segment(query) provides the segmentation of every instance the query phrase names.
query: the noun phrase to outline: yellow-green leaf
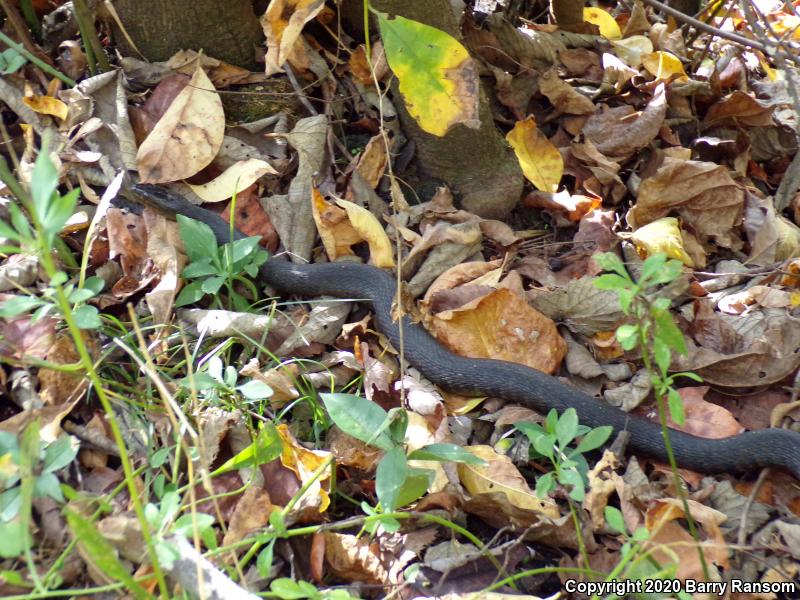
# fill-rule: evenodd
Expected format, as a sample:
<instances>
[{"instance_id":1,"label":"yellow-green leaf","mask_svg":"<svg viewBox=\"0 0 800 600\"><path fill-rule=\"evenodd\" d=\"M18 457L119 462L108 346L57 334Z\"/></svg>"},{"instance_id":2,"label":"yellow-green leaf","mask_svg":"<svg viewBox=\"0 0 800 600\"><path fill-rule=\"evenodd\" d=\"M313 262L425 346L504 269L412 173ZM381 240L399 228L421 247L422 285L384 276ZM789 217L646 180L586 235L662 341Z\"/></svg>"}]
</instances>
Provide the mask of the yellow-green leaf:
<instances>
[{"instance_id":1,"label":"yellow-green leaf","mask_svg":"<svg viewBox=\"0 0 800 600\"><path fill-rule=\"evenodd\" d=\"M375 216L366 209L349 201L338 199L337 204L346 211L350 223L362 238L367 241L370 251L371 263L378 267L387 268L395 267L391 242Z\"/></svg>"},{"instance_id":2,"label":"yellow-green leaf","mask_svg":"<svg viewBox=\"0 0 800 600\"><path fill-rule=\"evenodd\" d=\"M538 189L545 192L555 192L561 180L564 168L563 159L559 151L538 129L534 118L531 116L523 121L518 121L510 132L506 135L506 139L513 148L525 176Z\"/></svg>"},{"instance_id":3,"label":"yellow-green leaf","mask_svg":"<svg viewBox=\"0 0 800 600\"><path fill-rule=\"evenodd\" d=\"M461 123L469 127L477 128L480 124L478 117L479 80L476 66L466 50L456 39L436 28L398 16L389 20L385 14L379 14L379 24L387 61L399 81L399 86L409 112L426 132L442 137L454 124Z\"/></svg>"},{"instance_id":4,"label":"yellow-green leaf","mask_svg":"<svg viewBox=\"0 0 800 600\"><path fill-rule=\"evenodd\" d=\"M609 13L602 9L594 7L585 7L583 15L585 21L594 25L598 26L601 35L607 39L618 39L623 36L616 21Z\"/></svg>"}]
</instances>

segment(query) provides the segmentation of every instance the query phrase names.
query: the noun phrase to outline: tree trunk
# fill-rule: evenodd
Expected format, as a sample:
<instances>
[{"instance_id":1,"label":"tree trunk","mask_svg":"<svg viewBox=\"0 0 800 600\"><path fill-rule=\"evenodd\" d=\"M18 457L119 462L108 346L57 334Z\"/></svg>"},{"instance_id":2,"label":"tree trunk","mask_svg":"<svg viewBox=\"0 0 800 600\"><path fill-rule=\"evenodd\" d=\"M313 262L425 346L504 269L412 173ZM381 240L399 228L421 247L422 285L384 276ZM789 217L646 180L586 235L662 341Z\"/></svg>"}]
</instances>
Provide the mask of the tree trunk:
<instances>
[{"instance_id":1,"label":"tree trunk","mask_svg":"<svg viewBox=\"0 0 800 600\"><path fill-rule=\"evenodd\" d=\"M183 49L203 50L207 55L246 68L256 69L256 46L263 42L263 32L249 0L115 0L114 5L127 34L146 59L154 61L168 60L176 51ZM115 29L115 41L123 52L132 55L136 54L121 31Z\"/></svg>"},{"instance_id":2,"label":"tree trunk","mask_svg":"<svg viewBox=\"0 0 800 600\"><path fill-rule=\"evenodd\" d=\"M479 129L471 129L459 124L455 126L443 137L434 136L423 131L405 109L395 86L395 97L404 131L416 143L418 164L429 176L446 182L460 199L465 209L488 218L502 218L517 204L523 189L523 177L517 160L503 136L495 127L486 94L482 89L479 114L481 125ZM371 5L377 10L415 20L440 29L457 39L461 39L458 25L449 0L372 0Z\"/></svg>"}]
</instances>

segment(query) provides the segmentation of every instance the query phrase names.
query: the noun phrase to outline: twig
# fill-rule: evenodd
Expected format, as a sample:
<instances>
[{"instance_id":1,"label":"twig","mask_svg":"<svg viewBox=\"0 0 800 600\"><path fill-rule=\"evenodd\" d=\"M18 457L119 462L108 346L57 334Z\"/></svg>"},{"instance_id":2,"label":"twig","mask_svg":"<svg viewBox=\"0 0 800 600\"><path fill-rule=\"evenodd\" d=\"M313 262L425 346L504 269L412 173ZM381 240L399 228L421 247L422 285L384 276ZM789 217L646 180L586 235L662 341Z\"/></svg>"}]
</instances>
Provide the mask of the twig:
<instances>
[{"instance_id":1,"label":"twig","mask_svg":"<svg viewBox=\"0 0 800 600\"><path fill-rule=\"evenodd\" d=\"M647 4L675 18L675 19L693 26L698 29L727 40L761 51L770 56L775 56L780 55L781 57L796 63L800 64L800 56L795 56L780 50L776 50L774 42L766 43L748 38L731 32L724 31L685 14L657 0L642 0Z\"/></svg>"}]
</instances>

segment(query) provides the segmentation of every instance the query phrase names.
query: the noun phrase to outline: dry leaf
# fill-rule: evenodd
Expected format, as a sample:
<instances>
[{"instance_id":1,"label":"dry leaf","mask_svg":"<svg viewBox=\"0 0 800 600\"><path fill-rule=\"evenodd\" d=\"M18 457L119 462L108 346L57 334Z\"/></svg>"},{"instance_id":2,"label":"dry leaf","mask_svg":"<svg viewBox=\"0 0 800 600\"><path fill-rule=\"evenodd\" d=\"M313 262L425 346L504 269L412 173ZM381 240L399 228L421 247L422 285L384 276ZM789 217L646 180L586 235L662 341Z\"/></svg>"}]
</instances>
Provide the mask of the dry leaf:
<instances>
[{"instance_id":1,"label":"dry leaf","mask_svg":"<svg viewBox=\"0 0 800 600\"><path fill-rule=\"evenodd\" d=\"M277 425L277 430L283 443L283 449L280 459L282 464L296 475L302 486L311 480L311 475L326 461L331 457L329 452L309 450L300 444L290 432L286 424ZM315 479L309 486L301 498L296 501L292 514L300 513L300 518L314 518L327 509L330 503L329 495L332 471L332 462L323 474Z\"/></svg>"},{"instance_id":2,"label":"dry leaf","mask_svg":"<svg viewBox=\"0 0 800 600\"><path fill-rule=\"evenodd\" d=\"M263 176L268 174L277 176L277 172L268 162L258 159L250 159L236 162L210 182L200 185L189 185L193 192L205 202L219 202L227 199L247 188Z\"/></svg>"},{"instance_id":3,"label":"dry leaf","mask_svg":"<svg viewBox=\"0 0 800 600\"><path fill-rule=\"evenodd\" d=\"M564 169L563 159L559 151L536 126L536 121L532 115L523 121L517 121L511 131L506 135L506 139L512 147L526 177L537 189L547 192L553 192L557 191Z\"/></svg>"},{"instance_id":4,"label":"dry leaf","mask_svg":"<svg viewBox=\"0 0 800 600\"><path fill-rule=\"evenodd\" d=\"M352 226L369 246L370 250L370 263L380 268L394 268L393 248L389 239L376 217L366 209L350 201L339 199L336 203L345 210Z\"/></svg>"},{"instance_id":5,"label":"dry leaf","mask_svg":"<svg viewBox=\"0 0 800 600\"><path fill-rule=\"evenodd\" d=\"M539 81L539 86L540 92L548 98L550 102L559 112L578 115L587 115L595 112L595 106L591 100L560 79L556 69L552 68L540 76Z\"/></svg>"},{"instance_id":6,"label":"dry leaf","mask_svg":"<svg viewBox=\"0 0 800 600\"><path fill-rule=\"evenodd\" d=\"M329 260L333 261L342 256L350 256L355 254L350 247L364 240L348 219L345 211L337 206L327 202L315 186L312 190L312 210L315 223Z\"/></svg>"},{"instance_id":7,"label":"dry leaf","mask_svg":"<svg viewBox=\"0 0 800 600\"><path fill-rule=\"evenodd\" d=\"M566 352L566 344L559 334L554 323L529 305L518 295L506 289L499 289L482 298L474 310L454 312L448 320L433 316L430 321L430 329L441 343L461 355L476 358L490 358L512 361L552 374L558 367Z\"/></svg>"},{"instance_id":8,"label":"dry leaf","mask_svg":"<svg viewBox=\"0 0 800 600\"><path fill-rule=\"evenodd\" d=\"M664 51L657 51L649 54L642 55L641 58L643 66L660 81L674 79L677 81L689 81L680 59L672 53Z\"/></svg>"},{"instance_id":9,"label":"dry leaf","mask_svg":"<svg viewBox=\"0 0 800 600\"><path fill-rule=\"evenodd\" d=\"M479 496L489 494L502 493L514 507L556 519L560 514L557 506L550 498L539 499L509 457L497 453L490 446L467 446L466 450L487 462L486 466L466 464L462 463L458 464L458 472L462 483L471 496Z\"/></svg>"},{"instance_id":10,"label":"dry leaf","mask_svg":"<svg viewBox=\"0 0 800 600\"><path fill-rule=\"evenodd\" d=\"M24 97L23 102L37 113L55 116L63 121L67 118L68 108L66 104L60 100L50 96L40 96L34 95Z\"/></svg>"},{"instance_id":11,"label":"dry leaf","mask_svg":"<svg viewBox=\"0 0 800 600\"><path fill-rule=\"evenodd\" d=\"M325 4L323 0L271 0L266 11L260 18L261 24L267 39L267 50L265 72L268 76L280 72L283 65L289 57L299 36L305 24L316 16L321 11Z\"/></svg>"},{"instance_id":12,"label":"dry leaf","mask_svg":"<svg viewBox=\"0 0 800 600\"><path fill-rule=\"evenodd\" d=\"M668 257L676 259L689 267L694 267L694 262L684 249L684 245L678 220L674 217L664 217L636 230L631 236L631 240L648 255L659 253L665 253Z\"/></svg>"},{"instance_id":13,"label":"dry leaf","mask_svg":"<svg viewBox=\"0 0 800 600\"><path fill-rule=\"evenodd\" d=\"M223 142L225 124L222 102L213 85L202 69L198 67L188 85L182 89L139 148L136 159L141 181L145 183L158 183L174 181L192 176L210 163L217 154Z\"/></svg>"}]
</instances>

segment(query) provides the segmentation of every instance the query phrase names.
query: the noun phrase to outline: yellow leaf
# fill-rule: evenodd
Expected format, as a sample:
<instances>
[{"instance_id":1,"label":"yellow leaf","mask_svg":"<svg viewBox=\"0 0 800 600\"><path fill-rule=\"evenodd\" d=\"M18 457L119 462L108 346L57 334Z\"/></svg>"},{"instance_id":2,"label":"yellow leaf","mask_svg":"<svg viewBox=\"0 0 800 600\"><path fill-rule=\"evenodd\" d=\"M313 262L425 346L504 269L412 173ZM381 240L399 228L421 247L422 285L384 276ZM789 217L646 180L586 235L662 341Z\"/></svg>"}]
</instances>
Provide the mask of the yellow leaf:
<instances>
[{"instance_id":1,"label":"yellow leaf","mask_svg":"<svg viewBox=\"0 0 800 600\"><path fill-rule=\"evenodd\" d=\"M175 98L169 107L139 148L136 159L141 181L145 183L160 183L174 181L192 176L205 167L213 160L221 147L224 135L225 120L221 100L213 85L203 70L198 67L189 83Z\"/></svg>"},{"instance_id":2,"label":"yellow leaf","mask_svg":"<svg viewBox=\"0 0 800 600\"><path fill-rule=\"evenodd\" d=\"M622 37L621 32L617 23L613 17L609 13L602 9L594 7L586 7L584 10L584 21L592 24L598 26L601 35L607 39L618 39Z\"/></svg>"},{"instance_id":3,"label":"yellow leaf","mask_svg":"<svg viewBox=\"0 0 800 600\"><path fill-rule=\"evenodd\" d=\"M384 268L394 267L393 249L389 239L376 217L366 209L349 201L339 199L336 203L345 210L352 226L368 244L370 249L370 261L373 265Z\"/></svg>"},{"instance_id":4,"label":"yellow leaf","mask_svg":"<svg viewBox=\"0 0 800 600\"><path fill-rule=\"evenodd\" d=\"M278 73L290 55L295 43L300 35L305 24L316 16L324 6L324 0L272 0L260 20L267 42L267 54L265 59L266 65L265 72L267 76Z\"/></svg>"},{"instance_id":5,"label":"yellow leaf","mask_svg":"<svg viewBox=\"0 0 800 600\"><path fill-rule=\"evenodd\" d=\"M636 35L626 38L610 42L618 58L627 64L632 67L638 67L642 62L642 56L653 53L653 45L648 37L641 35Z\"/></svg>"},{"instance_id":6,"label":"yellow leaf","mask_svg":"<svg viewBox=\"0 0 800 600\"><path fill-rule=\"evenodd\" d=\"M555 192L561 180L564 167L563 159L559 151L538 129L534 118L531 116L523 121L518 121L510 132L506 135L506 139L512 147L526 177L538 189L545 192Z\"/></svg>"},{"instance_id":7,"label":"yellow leaf","mask_svg":"<svg viewBox=\"0 0 800 600\"><path fill-rule=\"evenodd\" d=\"M540 513L553 518L560 516L558 509L553 501L547 498L543 499L538 498L536 494L528 485L525 479L508 456L499 454L489 446L479 445L464 448L485 461L487 465L458 464L459 477L466 490L473 496L494 493L503 493L511 504L515 507Z\"/></svg>"},{"instance_id":8,"label":"yellow leaf","mask_svg":"<svg viewBox=\"0 0 800 600\"><path fill-rule=\"evenodd\" d=\"M478 108L479 79L476 65L465 48L451 36L436 28L398 16L390 20L379 12L378 18L386 58L391 69L398 78L400 91L405 99L407 109L424 131L442 137L452 125L460 123L473 128L479 127Z\"/></svg>"},{"instance_id":9,"label":"yellow leaf","mask_svg":"<svg viewBox=\"0 0 800 600\"><path fill-rule=\"evenodd\" d=\"M247 159L233 164L221 174L210 182L200 185L189 185L196 195L206 202L219 202L232 197L235 192L239 192L247 188L265 174L277 174L273 167L265 161L257 159Z\"/></svg>"},{"instance_id":10,"label":"yellow leaf","mask_svg":"<svg viewBox=\"0 0 800 600\"><path fill-rule=\"evenodd\" d=\"M664 217L648 224L638 229L632 234L631 238L638 248L644 249L648 255L663 252L669 257L679 260L689 267L694 267L694 262L685 250L677 217Z\"/></svg>"},{"instance_id":11,"label":"yellow leaf","mask_svg":"<svg viewBox=\"0 0 800 600\"><path fill-rule=\"evenodd\" d=\"M66 104L60 100L50 96L40 96L34 95L24 97L23 102L34 111L40 114L52 115L62 120L66 119L68 112L68 108Z\"/></svg>"},{"instance_id":12,"label":"yellow leaf","mask_svg":"<svg viewBox=\"0 0 800 600\"><path fill-rule=\"evenodd\" d=\"M282 464L296 474L302 486L309 482L314 474L331 456L329 452L309 450L300 444L289 431L286 424L277 425L277 430L283 442L283 449L280 459ZM311 483L304 494L295 505L295 512L308 510L312 511L324 512L330 504L329 492L331 480L332 466L332 461L325 471Z\"/></svg>"},{"instance_id":13,"label":"yellow leaf","mask_svg":"<svg viewBox=\"0 0 800 600\"><path fill-rule=\"evenodd\" d=\"M668 52L662 51L657 51L641 56L642 63L646 70L655 76L659 80L668 80L674 77L680 81L688 80L682 64L678 57Z\"/></svg>"},{"instance_id":14,"label":"yellow leaf","mask_svg":"<svg viewBox=\"0 0 800 600\"><path fill-rule=\"evenodd\" d=\"M334 262L338 257L353 255L352 245L362 242L363 238L355 229L348 219L345 210L327 202L317 188L312 187L312 213L321 239L329 259Z\"/></svg>"}]
</instances>

